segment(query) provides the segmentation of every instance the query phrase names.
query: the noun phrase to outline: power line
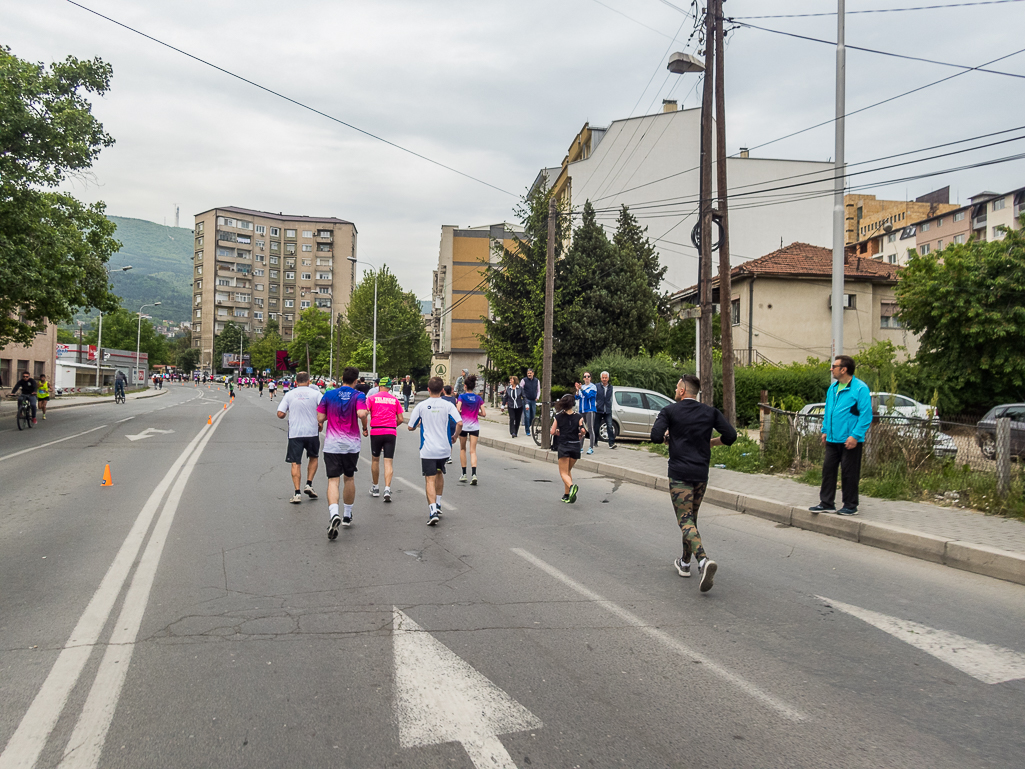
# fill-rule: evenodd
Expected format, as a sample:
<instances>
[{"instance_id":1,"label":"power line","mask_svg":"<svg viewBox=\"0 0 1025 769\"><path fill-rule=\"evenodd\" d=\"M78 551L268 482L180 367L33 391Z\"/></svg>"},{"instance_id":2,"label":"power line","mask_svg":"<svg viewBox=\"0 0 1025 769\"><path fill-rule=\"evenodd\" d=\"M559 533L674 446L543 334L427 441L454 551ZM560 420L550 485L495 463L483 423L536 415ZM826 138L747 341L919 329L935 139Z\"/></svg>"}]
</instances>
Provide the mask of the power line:
<instances>
[{"instance_id":1,"label":"power line","mask_svg":"<svg viewBox=\"0 0 1025 769\"><path fill-rule=\"evenodd\" d=\"M1022 0L979 0L974 2L964 2L948 4L897 8L869 9L862 10L846 11L846 15L859 14L884 13L942 9L1003 4L1014 2L1022 2ZM762 19L819 17L836 16L836 12L823 12L819 13L785 14L754 16L742 16L733 18L740 19Z\"/></svg>"},{"instance_id":2,"label":"power line","mask_svg":"<svg viewBox=\"0 0 1025 769\"><path fill-rule=\"evenodd\" d=\"M661 31L642 22L611 6L599 0L592 0L594 2L619 15L637 24L666 38L670 38L670 36Z\"/></svg>"},{"instance_id":3,"label":"power line","mask_svg":"<svg viewBox=\"0 0 1025 769\"><path fill-rule=\"evenodd\" d=\"M167 48L263 91L323 117L427 162L508 195L518 197L510 192L488 182L358 127L272 89L217 65L96 11L73 0L67 0L70 4Z\"/></svg>"}]
</instances>

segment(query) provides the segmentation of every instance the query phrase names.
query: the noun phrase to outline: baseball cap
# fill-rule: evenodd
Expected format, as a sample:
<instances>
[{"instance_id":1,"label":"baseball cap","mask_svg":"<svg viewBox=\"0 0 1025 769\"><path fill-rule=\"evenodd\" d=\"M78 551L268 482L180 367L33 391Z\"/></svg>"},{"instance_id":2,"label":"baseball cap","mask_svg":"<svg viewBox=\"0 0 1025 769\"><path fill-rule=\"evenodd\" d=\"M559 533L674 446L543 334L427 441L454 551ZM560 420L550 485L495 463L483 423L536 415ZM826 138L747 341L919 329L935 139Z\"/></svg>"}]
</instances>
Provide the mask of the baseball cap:
<instances>
[{"instance_id":1,"label":"baseball cap","mask_svg":"<svg viewBox=\"0 0 1025 769\"><path fill-rule=\"evenodd\" d=\"M390 386L391 382L390 377L381 377L378 381L379 386Z\"/></svg>"}]
</instances>

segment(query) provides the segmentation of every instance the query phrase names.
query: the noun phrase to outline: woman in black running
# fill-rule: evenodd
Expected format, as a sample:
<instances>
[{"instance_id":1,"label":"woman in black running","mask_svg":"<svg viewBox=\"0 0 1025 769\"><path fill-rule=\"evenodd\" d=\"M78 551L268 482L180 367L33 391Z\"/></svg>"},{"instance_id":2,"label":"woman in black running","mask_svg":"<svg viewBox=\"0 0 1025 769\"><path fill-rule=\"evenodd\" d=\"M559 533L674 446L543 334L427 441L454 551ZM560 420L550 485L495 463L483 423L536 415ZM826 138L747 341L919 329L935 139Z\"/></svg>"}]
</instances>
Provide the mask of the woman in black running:
<instances>
[{"instance_id":1,"label":"woman in black running","mask_svg":"<svg viewBox=\"0 0 1025 769\"><path fill-rule=\"evenodd\" d=\"M575 397L568 393L557 402L560 410L551 426L551 435L556 436L559 471L564 484L565 492L562 498L563 503L574 503L578 492L578 487L573 483L571 473L573 467L580 458L583 438L586 433L582 416L575 412Z\"/></svg>"}]
</instances>

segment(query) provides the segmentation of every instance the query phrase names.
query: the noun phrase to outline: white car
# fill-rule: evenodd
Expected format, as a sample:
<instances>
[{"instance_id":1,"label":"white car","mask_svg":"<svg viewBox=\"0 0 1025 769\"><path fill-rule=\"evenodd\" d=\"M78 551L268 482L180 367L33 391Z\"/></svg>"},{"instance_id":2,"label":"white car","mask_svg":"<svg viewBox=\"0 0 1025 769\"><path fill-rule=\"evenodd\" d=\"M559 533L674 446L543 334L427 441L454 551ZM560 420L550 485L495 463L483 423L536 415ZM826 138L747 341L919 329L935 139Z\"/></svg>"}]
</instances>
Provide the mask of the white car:
<instances>
[{"instance_id":1,"label":"white car","mask_svg":"<svg viewBox=\"0 0 1025 769\"><path fill-rule=\"evenodd\" d=\"M921 403L907 396L883 392L872 392L873 413L887 416L906 416L914 419L929 420L940 420L937 408Z\"/></svg>"},{"instance_id":2,"label":"white car","mask_svg":"<svg viewBox=\"0 0 1025 769\"><path fill-rule=\"evenodd\" d=\"M875 412L887 417L890 424L898 425L898 431L904 438L923 439L927 437L926 428L921 426L916 417L909 417L897 409L905 409L910 407L894 404L894 408L887 413L885 404L877 407L875 395L890 397L885 393L873 393L873 407ZM798 414L806 417L798 423L798 429L808 435L822 432L822 423L825 407L824 403L807 404ZM935 456L942 458L956 458L958 451L957 444L950 435L935 430L932 436ZM908 398L908 400L920 406L924 406ZM896 397L905 399L905 395ZM925 407L932 413L931 407Z\"/></svg>"}]
</instances>

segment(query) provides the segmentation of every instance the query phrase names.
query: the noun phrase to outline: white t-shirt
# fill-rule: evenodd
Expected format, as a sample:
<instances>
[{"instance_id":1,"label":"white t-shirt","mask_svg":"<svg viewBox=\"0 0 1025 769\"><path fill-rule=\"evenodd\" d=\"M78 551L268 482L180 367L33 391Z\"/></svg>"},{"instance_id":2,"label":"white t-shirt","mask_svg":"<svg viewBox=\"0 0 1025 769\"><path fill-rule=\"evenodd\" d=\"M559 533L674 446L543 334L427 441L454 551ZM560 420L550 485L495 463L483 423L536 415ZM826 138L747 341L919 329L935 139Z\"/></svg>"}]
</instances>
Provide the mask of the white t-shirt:
<instances>
[{"instance_id":1,"label":"white t-shirt","mask_svg":"<svg viewBox=\"0 0 1025 769\"><path fill-rule=\"evenodd\" d=\"M311 437L319 436L317 414L317 407L323 395L316 388L308 386L300 386L289 391L282 399L276 410L288 414L288 438Z\"/></svg>"},{"instance_id":2,"label":"white t-shirt","mask_svg":"<svg viewBox=\"0 0 1025 769\"><path fill-rule=\"evenodd\" d=\"M459 412L452 403L441 398L430 397L415 406L410 417L411 427L420 427L420 457L426 459L442 459L451 456L452 437L455 433L456 425L462 421Z\"/></svg>"}]
</instances>

